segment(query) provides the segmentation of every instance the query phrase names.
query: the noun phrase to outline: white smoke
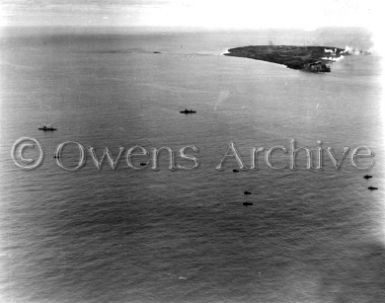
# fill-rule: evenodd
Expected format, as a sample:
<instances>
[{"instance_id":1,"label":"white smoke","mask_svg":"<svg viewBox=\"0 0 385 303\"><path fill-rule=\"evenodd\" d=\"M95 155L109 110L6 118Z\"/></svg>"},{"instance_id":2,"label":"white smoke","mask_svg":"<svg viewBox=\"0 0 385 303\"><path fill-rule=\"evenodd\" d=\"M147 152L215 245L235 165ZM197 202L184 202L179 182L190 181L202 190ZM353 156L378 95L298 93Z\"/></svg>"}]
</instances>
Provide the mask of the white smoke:
<instances>
[{"instance_id":1,"label":"white smoke","mask_svg":"<svg viewBox=\"0 0 385 303\"><path fill-rule=\"evenodd\" d=\"M332 61L334 62L342 60L344 57L342 54L340 57L323 57L320 59Z\"/></svg>"},{"instance_id":2,"label":"white smoke","mask_svg":"<svg viewBox=\"0 0 385 303\"><path fill-rule=\"evenodd\" d=\"M362 49L354 48L356 47L346 46L343 52L342 53L342 54L355 55L362 55L369 54L372 53L368 50L369 51L363 51Z\"/></svg>"},{"instance_id":3,"label":"white smoke","mask_svg":"<svg viewBox=\"0 0 385 303\"><path fill-rule=\"evenodd\" d=\"M324 51L325 53L336 54L336 50L334 49L335 50L331 49L324 49Z\"/></svg>"}]
</instances>

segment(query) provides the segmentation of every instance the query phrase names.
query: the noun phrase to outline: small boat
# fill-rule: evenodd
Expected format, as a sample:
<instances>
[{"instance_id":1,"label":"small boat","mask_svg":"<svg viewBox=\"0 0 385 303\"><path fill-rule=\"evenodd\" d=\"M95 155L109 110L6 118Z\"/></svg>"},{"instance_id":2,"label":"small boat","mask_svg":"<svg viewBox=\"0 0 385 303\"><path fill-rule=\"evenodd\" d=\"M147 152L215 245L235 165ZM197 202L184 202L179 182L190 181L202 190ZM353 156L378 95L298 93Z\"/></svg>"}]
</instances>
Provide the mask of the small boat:
<instances>
[{"instance_id":1,"label":"small boat","mask_svg":"<svg viewBox=\"0 0 385 303\"><path fill-rule=\"evenodd\" d=\"M161 54L161 52L159 51L153 51L154 54Z\"/></svg>"},{"instance_id":2,"label":"small boat","mask_svg":"<svg viewBox=\"0 0 385 303\"><path fill-rule=\"evenodd\" d=\"M244 191L244 195L251 195L252 193L248 191Z\"/></svg>"},{"instance_id":3,"label":"small boat","mask_svg":"<svg viewBox=\"0 0 385 303\"><path fill-rule=\"evenodd\" d=\"M369 186L368 189L372 191L374 190L378 190L378 188L377 187Z\"/></svg>"},{"instance_id":4,"label":"small boat","mask_svg":"<svg viewBox=\"0 0 385 303\"><path fill-rule=\"evenodd\" d=\"M60 156L55 154L53 157L55 159L59 159L60 157Z\"/></svg>"},{"instance_id":5,"label":"small boat","mask_svg":"<svg viewBox=\"0 0 385 303\"><path fill-rule=\"evenodd\" d=\"M182 114L186 114L184 115L190 114L194 114L197 112L195 110L189 109L185 109L179 112Z\"/></svg>"},{"instance_id":6,"label":"small boat","mask_svg":"<svg viewBox=\"0 0 385 303\"><path fill-rule=\"evenodd\" d=\"M147 163L143 162L140 162L140 166L147 166Z\"/></svg>"},{"instance_id":7,"label":"small boat","mask_svg":"<svg viewBox=\"0 0 385 303\"><path fill-rule=\"evenodd\" d=\"M251 202L243 202L243 205L247 207L248 206L250 206L254 204Z\"/></svg>"},{"instance_id":8,"label":"small boat","mask_svg":"<svg viewBox=\"0 0 385 303\"><path fill-rule=\"evenodd\" d=\"M38 130L43 131L56 131L57 129L53 127L51 127L44 125L43 127L39 127Z\"/></svg>"},{"instance_id":9,"label":"small boat","mask_svg":"<svg viewBox=\"0 0 385 303\"><path fill-rule=\"evenodd\" d=\"M365 175L364 178L365 179L367 180L372 178L374 176L369 175Z\"/></svg>"},{"instance_id":10,"label":"small boat","mask_svg":"<svg viewBox=\"0 0 385 303\"><path fill-rule=\"evenodd\" d=\"M235 173L239 173L239 170L237 169L233 169L234 174Z\"/></svg>"}]
</instances>

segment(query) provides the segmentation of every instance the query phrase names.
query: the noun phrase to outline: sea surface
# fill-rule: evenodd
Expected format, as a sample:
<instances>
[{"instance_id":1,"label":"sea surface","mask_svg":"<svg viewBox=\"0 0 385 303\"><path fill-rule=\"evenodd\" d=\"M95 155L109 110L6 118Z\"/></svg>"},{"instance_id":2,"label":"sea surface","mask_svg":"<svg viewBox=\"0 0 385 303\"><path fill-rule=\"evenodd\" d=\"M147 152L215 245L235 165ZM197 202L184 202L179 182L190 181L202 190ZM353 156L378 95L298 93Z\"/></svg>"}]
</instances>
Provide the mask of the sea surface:
<instances>
[{"instance_id":1,"label":"sea surface","mask_svg":"<svg viewBox=\"0 0 385 303\"><path fill-rule=\"evenodd\" d=\"M329 37L308 32L272 31L238 32L126 32L122 29L66 30L36 28L4 31L1 38L0 79L1 118L0 181L0 302L28 303L159 302L385 302L385 238L384 163L385 149L380 60L377 55L348 56L332 65L332 73L316 74L292 70L280 65L254 60L220 55L228 48L256 44L277 44L351 46L365 47L366 39L356 40L346 35ZM77 141L86 148L94 147L99 157L106 146L116 156L121 145L126 149L139 145L149 149L166 146L175 150L177 164L191 167L192 162L178 157L179 148L191 145L198 147L199 168L168 170L168 154L162 152L158 171L143 166L141 170L128 169L124 153L115 171L106 163L98 171L87 152L87 163L75 172L60 169L53 157L57 146L66 141ZM252 148L282 146L289 148L291 139L295 139L298 146L316 147L320 139L324 148L331 147L339 160L344 147L368 146L375 154L375 166L368 170L359 170L351 165L350 154L337 171L325 152L324 169L306 169L305 152L299 155L296 170L268 168L261 156L257 169L250 169ZM30 137L39 141L44 152L44 161L37 169L25 170L16 166L11 156L12 144L21 137ZM222 170L215 170L230 143L234 142L247 169L236 172L237 162L229 156ZM79 159L79 152L74 144L66 147L60 160L68 167L75 167ZM287 164L287 156L276 150L272 161L278 166ZM37 128L45 124L57 127L56 132L42 132ZM178 112L186 108L197 110L195 115L183 115ZM24 157L35 157L38 150L27 148ZM369 181L362 178L366 173L374 176ZM369 191L368 186L378 187L378 191ZM254 204L246 207L242 204L246 201Z\"/></svg>"}]
</instances>

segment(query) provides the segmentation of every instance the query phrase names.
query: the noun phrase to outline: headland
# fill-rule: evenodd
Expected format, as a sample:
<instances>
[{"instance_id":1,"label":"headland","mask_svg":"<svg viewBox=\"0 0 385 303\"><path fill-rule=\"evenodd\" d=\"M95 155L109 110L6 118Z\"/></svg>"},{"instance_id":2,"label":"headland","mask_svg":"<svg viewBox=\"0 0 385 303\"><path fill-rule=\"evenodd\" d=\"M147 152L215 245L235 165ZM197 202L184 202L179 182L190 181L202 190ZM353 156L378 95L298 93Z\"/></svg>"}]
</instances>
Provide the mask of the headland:
<instances>
[{"instance_id":1,"label":"headland","mask_svg":"<svg viewBox=\"0 0 385 303\"><path fill-rule=\"evenodd\" d=\"M319 72L331 72L330 63L339 59L344 55L348 55L344 49L336 47L320 46L302 46L280 45L256 45L254 46L248 46L233 48L229 49L224 55L229 56L243 57L271 62L285 65L289 68L299 70L318 73Z\"/></svg>"}]
</instances>

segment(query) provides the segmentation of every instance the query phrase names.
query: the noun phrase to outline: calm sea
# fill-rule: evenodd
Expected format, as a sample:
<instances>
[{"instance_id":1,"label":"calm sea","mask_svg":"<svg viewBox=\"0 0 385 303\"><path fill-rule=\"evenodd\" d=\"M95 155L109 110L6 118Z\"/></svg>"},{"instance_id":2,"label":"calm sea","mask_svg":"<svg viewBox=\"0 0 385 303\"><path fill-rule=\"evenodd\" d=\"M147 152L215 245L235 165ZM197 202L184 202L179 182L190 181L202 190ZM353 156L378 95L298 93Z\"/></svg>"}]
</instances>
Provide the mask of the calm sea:
<instances>
[{"instance_id":1,"label":"calm sea","mask_svg":"<svg viewBox=\"0 0 385 303\"><path fill-rule=\"evenodd\" d=\"M3 302L25 303L82 302L385 302L384 203L383 195L385 142L382 130L381 109L380 60L376 55L347 57L333 64L331 74L313 74L288 69L283 66L249 59L220 56L226 48L252 44L326 44L342 47L351 43L347 36L334 36L332 40L306 33L276 31L203 33L127 33L97 29L87 32L46 29L5 32L1 41L0 80L1 118L0 290ZM236 144L246 164L250 168L250 152L253 147L289 146L290 139L296 139L298 146L316 146L316 140L322 140L324 147L333 147L336 157L341 157L343 147L369 146L375 153L376 163L370 171L360 171L352 166L348 157L340 170L333 169L331 161L325 158L325 169L317 171L305 169L304 158L298 160L298 170L272 170L261 162L259 169L234 172L237 163L229 158L222 172L215 169L231 141ZM167 155L163 154L160 168L157 172L148 167L138 171L127 168L124 157L115 171L105 164L99 172L89 157L85 166L76 172L67 172L58 167L53 157L57 145L68 140L94 147L99 154L107 146L116 157L120 145L127 149L138 144L147 148L168 146L175 150L187 145L199 146L199 169L168 171ZM23 135L39 140L45 154L43 165L28 172L17 167L11 159L11 146ZM62 161L72 166L78 159L78 150L69 146ZM57 132L40 132L37 128L45 124L57 127ZM191 107L198 114L185 116L178 112ZM369 181L362 178L366 173L374 176ZM378 191L368 191L368 186L380 187ZM254 205L245 208L242 203L246 200ZM276 158L280 165L285 158ZM244 196L246 190L253 194Z\"/></svg>"}]
</instances>

